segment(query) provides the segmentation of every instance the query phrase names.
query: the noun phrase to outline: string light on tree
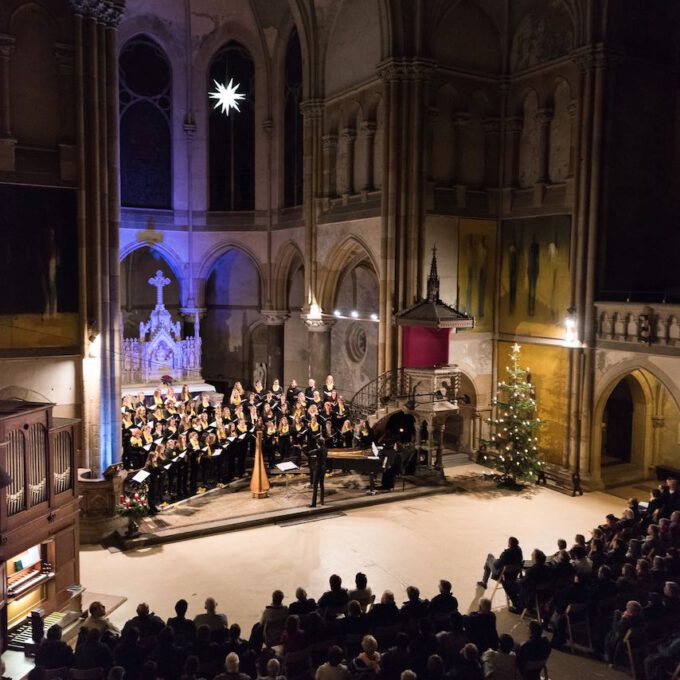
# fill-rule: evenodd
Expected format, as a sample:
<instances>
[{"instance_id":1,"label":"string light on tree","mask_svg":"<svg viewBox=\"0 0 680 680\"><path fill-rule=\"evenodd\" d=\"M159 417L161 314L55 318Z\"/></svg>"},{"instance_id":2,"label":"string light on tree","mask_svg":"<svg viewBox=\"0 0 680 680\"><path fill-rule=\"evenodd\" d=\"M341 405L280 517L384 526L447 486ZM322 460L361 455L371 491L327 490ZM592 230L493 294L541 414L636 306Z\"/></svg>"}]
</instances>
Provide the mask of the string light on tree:
<instances>
[{"instance_id":1,"label":"string light on tree","mask_svg":"<svg viewBox=\"0 0 680 680\"><path fill-rule=\"evenodd\" d=\"M239 105L239 101L245 99L245 94L238 92L238 84L234 84L232 78L226 86L215 80L213 80L216 90L209 93L209 98L217 100L214 106L215 110L221 107L223 113L229 114L231 108L240 111Z\"/></svg>"},{"instance_id":2,"label":"string light on tree","mask_svg":"<svg viewBox=\"0 0 680 680\"><path fill-rule=\"evenodd\" d=\"M521 347L516 342L511 349L511 365L507 367L508 380L499 382L496 397L493 401L496 411L496 417L487 420L491 428L491 441L487 443L492 449L503 451L503 455L485 455L484 460L500 473L498 480L499 485L515 487L520 481L529 481L535 479L543 469L545 464L540 455L538 448L538 435L542 422L536 415L535 391L528 375L528 369L521 368L519 364Z\"/></svg>"}]
</instances>

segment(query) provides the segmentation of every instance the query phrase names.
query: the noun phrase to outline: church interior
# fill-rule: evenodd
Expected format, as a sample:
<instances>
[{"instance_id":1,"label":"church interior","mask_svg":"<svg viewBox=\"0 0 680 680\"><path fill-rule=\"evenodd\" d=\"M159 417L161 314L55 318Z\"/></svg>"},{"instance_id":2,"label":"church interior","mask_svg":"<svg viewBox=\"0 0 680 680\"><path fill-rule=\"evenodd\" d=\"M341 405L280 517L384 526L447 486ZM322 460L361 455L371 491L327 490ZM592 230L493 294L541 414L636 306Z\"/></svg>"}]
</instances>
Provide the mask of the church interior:
<instances>
[{"instance_id":1,"label":"church interior","mask_svg":"<svg viewBox=\"0 0 680 680\"><path fill-rule=\"evenodd\" d=\"M40 680L281 680L450 680L492 678L680 678L680 285L675 254L680 243L680 6L672 0L1 0L0 5L0 384L0 644L5 678ZM516 479L504 456L533 475L527 484L498 486L491 470L505 464L502 482ZM508 457L507 428L537 435ZM523 399L520 417L502 399Z\"/></svg>"}]
</instances>

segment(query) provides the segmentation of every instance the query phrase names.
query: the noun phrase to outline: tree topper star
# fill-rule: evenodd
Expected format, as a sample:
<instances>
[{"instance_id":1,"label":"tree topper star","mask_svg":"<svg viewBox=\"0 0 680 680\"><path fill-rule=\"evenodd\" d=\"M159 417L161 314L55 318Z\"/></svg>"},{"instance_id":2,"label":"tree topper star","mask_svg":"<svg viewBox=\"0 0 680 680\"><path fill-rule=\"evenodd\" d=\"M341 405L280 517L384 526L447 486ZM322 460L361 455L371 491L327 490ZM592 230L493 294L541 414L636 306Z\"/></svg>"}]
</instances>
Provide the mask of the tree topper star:
<instances>
[{"instance_id":1,"label":"tree topper star","mask_svg":"<svg viewBox=\"0 0 680 680\"><path fill-rule=\"evenodd\" d=\"M240 111L238 101L245 99L245 94L238 93L238 84L233 85L233 79L231 79L226 87L216 80L213 81L217 89L209 94L209 98L217 100L214 107L216 109L221 107L223 113L229 114L230 109L233 108L237 111Z\"/></svg>"}]
</instances>

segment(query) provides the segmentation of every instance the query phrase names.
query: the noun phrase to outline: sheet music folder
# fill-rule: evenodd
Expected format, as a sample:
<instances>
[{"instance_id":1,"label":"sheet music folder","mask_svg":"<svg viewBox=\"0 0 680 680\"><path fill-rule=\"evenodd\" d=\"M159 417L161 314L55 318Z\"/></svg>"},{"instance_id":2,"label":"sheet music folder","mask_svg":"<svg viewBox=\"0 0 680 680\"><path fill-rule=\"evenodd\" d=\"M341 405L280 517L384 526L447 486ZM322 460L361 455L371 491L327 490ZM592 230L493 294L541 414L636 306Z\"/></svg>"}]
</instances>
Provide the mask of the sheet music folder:
<instances>
[{"instance_id":1,"label":"sheet music folder","mask_svg":"<svg viewBox=\"0 0 680 680\"><path fill-rule=\"evenodd\" d=\"M291 461L284 461L275 465L275 466L280 472L284 473L288 472L292 472L300 469L296 464Z\"/></svg>"},{"instance_id":2,"label":"sheet music folder","mask_svg":"<svg viewBox=\"0 0 680 680\"><path fill-rule=\"evenodd\" d=\"M141 470L135 474L132 478L132 481L134 481L138 483L142 483L150 476L150 472L149 472L145 470Z\"/></svg>"}]
</instances>

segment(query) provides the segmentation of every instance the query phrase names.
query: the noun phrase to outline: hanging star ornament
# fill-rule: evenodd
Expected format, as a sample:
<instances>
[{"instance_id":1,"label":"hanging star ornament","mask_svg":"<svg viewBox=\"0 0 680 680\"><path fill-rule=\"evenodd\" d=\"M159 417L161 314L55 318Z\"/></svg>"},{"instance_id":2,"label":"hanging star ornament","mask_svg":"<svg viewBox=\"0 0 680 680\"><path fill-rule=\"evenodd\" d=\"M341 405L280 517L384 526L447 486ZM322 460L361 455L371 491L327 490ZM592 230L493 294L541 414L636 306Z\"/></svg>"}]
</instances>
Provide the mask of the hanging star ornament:
<instances>
[{"instance_id":1,"label":"hanging star ornament","mask_svg":"<svg viewBox=\"0 0 680 680\"><path fill-rule=\"evenodd\" d=\"M223 113L229 114L231 108L240 111L239 105L239 101L245 99L245 94L238 93L238 84L234 84L231 78L226 87L216 80L213 81L217 89L209 94L209 98L217 100L214 106L215 110L221 107Z\"/></svg>"}]
</instances>

